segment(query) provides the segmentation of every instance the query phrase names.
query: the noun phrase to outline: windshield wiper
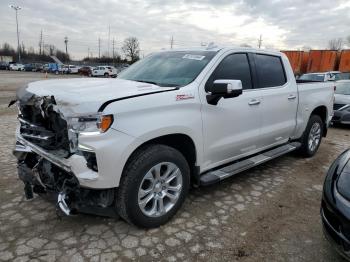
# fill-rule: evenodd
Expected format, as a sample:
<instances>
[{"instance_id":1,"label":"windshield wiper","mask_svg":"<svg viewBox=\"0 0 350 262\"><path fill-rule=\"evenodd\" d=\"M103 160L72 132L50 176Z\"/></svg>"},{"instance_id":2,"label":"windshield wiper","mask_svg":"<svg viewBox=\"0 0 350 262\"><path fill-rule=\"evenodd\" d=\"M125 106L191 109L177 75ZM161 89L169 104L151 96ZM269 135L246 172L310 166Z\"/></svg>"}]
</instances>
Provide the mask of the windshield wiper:
<instances>
[{"instance_id":1,"label":"windshield wiper","mask_svg":"<svg viewBox=\"0 0 350 262\"><path fill-rule=\"evenodd\" d=\"M159 84L155 82L151 81L141 80L133 80L139 82L147 83L155 85L158 85L159 87Z\"/></svg>"},{"instance_id":2,"label":"windshield wiper","mask_svg":"<svg viewBox=\"0 0 350 262\"><path fill-rule=\"evenodd\" d=\"M175 84L161 84L156 82L144 80L132 80L138 82L147 83L155 85L162 87L179 87L179 85Z\"/></svg>"}]
</instances>

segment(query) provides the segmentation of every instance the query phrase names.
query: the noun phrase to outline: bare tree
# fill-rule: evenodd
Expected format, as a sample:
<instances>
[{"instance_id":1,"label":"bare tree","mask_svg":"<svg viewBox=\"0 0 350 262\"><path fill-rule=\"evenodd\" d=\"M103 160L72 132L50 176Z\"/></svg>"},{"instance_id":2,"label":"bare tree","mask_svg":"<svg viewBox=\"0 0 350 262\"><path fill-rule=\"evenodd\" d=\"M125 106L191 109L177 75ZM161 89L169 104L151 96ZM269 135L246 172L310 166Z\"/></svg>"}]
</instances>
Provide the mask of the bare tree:
<instances>
[{"instance_id":1,"label":"bare tree","mask_svg":"<svg viewBox=\"0 0 350 262\"><path fill-rule=\"evenodd\" d=\"M343 39L341 38L333 38L335 39L331 39L328 43L328 48L331 50L341 50L343 46Z\"/></svg>"},{"instance_id":2,"label":"bare tree","mask_svg":"<svg viewBox=\"0 0 350 262\"><path fill-rule=\"evenodd\" d=\"M137 38L135 37L130 37L125 39L122 47L122 51L123 51L125 56L131 60L133 62L137 61L139 59L139 55L140 51L139 42Z\"/></svg>"}]
</instances>

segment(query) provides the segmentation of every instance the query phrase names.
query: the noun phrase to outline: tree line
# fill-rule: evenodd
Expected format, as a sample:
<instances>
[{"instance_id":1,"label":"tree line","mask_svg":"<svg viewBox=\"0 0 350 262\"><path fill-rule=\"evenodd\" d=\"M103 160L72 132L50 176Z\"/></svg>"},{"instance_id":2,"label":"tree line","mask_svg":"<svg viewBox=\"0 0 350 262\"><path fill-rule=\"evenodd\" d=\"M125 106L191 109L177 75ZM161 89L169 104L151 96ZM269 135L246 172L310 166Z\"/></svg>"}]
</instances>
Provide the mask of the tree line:
<instances>
[{"instance_id":1,"label":"tree line","mask_svg":"<svg viewBox=\"0 0 350 262\"><path fill-rule=\"evenodd\" d=\"M49 45L45 46L45 50L42 50L40 54L40 52L36 53L33 47L26 48L23 42L20 46L20 48L21 60L30 62L35 61L47 62L51 62L53 60L49 57L51 56L55 56L62 61L69 61L70 59L69 55L62 51L58 49L53 45ZM0 56L9 56L13 57L14 60L17 60L18 54L18 50L14 48L9 44L5 42L0 48Z\"/></svg>"},{"instance_id":2,"label":"tree line","mask_svg":"<svg viewBox=\"0 0 350 262\"><path fill-rule=\"evenodd\" d=\"M112 58L107 55L103 55L100 57L91 57L89 56L82 59L84 62L97 63L105 63L109 64L130 62L131 63L136 62L140 57L140 45L138 39L135 37L127 37L124 41L121 49L124 55L124 59L123 60L119 54L113 52ZM20 47L21 60L25 62L32 62L36 61L45 62L52 62L52 58L49 56L55 56L61 61L65 63L69 62L70 58L69 54L57 48L53 45L45 45L36 52L33 47L26 48L23 42ZM5 42L0 48L0 56L12 56L15 62L18 57L18 52L17 48L12 47L10 44Z\"/></svg>"}]
</instances>

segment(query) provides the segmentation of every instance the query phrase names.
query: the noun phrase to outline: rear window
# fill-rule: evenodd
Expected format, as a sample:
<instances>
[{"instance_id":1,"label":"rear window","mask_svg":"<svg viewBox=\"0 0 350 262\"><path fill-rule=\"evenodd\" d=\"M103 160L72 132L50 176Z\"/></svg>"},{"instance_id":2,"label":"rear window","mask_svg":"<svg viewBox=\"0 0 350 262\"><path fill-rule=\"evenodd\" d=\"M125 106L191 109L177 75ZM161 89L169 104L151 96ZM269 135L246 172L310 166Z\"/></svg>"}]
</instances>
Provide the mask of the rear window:
<instances>
[{"instance_id":1,"label":"rear window","mask_svg":"<svg viewBox=\"0 0 350 262\"><path fill-rule=\"evenodd\" d=\"M255 56L257 71L257 73L259 81L259 88L276 87L281 86L285 84L287 82L282 62L280 57L276 56L258 54Z\"/></svg>"}]
</instances>

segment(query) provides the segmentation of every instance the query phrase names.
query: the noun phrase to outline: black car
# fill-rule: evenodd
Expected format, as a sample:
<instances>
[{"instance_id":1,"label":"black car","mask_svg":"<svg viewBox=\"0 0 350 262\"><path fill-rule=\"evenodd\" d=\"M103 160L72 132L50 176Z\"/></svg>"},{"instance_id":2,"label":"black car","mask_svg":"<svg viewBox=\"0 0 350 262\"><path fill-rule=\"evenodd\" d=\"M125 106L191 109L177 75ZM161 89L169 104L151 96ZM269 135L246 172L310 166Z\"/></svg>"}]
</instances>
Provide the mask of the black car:
<instances>
[{"instance_id":1,"label":"black car","mask_svg":"<svg viewBox=\"0 0 350 262\"><path fill-rule=\"evenodd\" d=\"M333 163L329 169L324 183L321 210L321 215L325 236L341 255L342 255L350 261L350 149L341 154Z\"/></svg>"},{"instance_id":2,"label":"black car","mask_svg":"<svg viewBox=\"0 0 350 262\"><path fill-rule=\"evenodd\" d=\"M28 72L31 72L35 70L35 65L33 64L25 64L24 66L24 70Z\"/></svg>"}]
</instances>

